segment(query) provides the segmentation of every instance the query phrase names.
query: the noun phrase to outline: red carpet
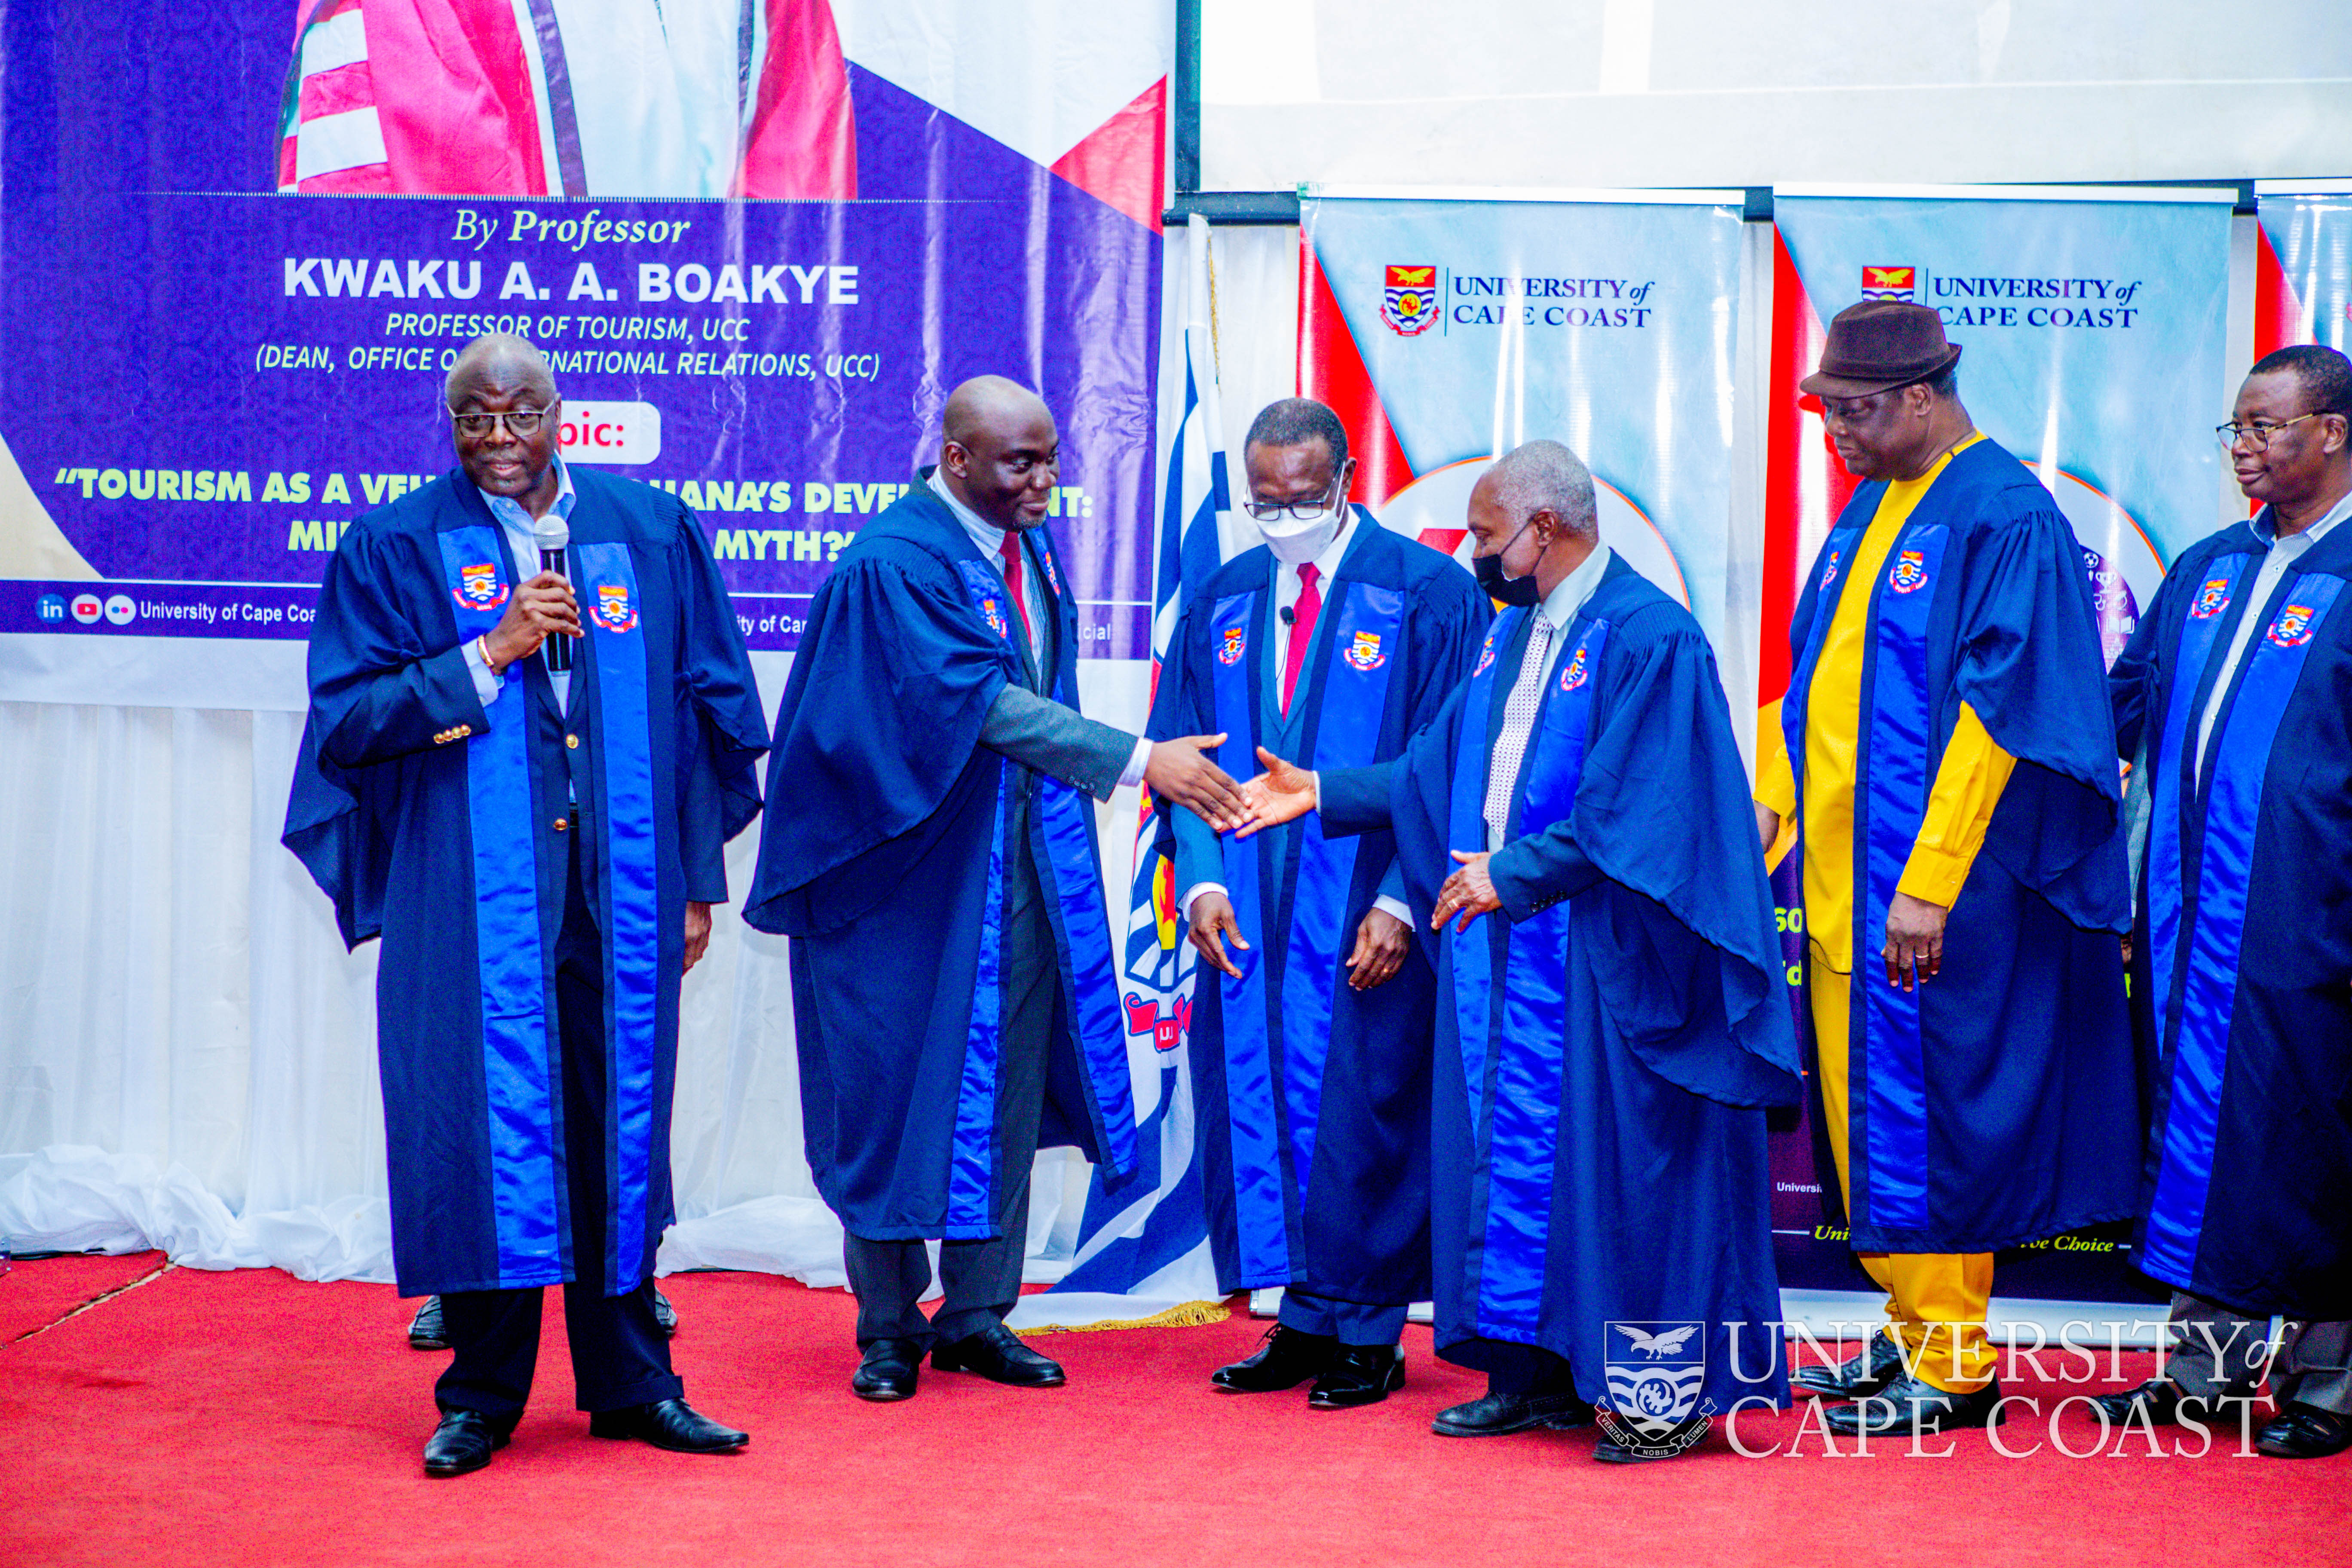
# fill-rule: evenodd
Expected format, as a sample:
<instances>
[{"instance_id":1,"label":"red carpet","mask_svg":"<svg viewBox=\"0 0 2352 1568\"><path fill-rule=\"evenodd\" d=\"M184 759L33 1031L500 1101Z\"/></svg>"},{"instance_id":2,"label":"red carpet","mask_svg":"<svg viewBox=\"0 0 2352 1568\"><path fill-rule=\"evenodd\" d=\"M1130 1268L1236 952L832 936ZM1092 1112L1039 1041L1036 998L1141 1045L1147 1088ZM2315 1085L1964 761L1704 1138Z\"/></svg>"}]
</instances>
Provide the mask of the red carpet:
<instances>
[{"instance_id":1,"label":"red carpet","mask_svg":"<svg viewBox=\"0 0 2352 1568\"><path fill-rule=\"evenodd\" d=\"M1204 1378L1263 1331L1243 1315L1211 1328L1055 1335L1039 1342L1070 1369L1067 1389L1026 1393L928 1371L913 1403L875 1407L850 1398L852 1304L845 1295L751 1274L677 1277L665 1283L685 1319L676 1357L698 1407L755 1434L740 1458L691 1458L591 1439L571 1400L554 1302L535 1409L487 1472L427 1482L417 1468L440 1357L409 1352L401 1334L411 1308L383 1286L300 1284L268 1270L214 1275L178 1268L0 1352L0 1563L775 1563L801 1564L1423 1564L1452 1562L1831 1564L2317 1564L2352 1562L2352 1455L2309 1464L2237 1456L2229 1433L2204 1458L2061 1458L2050 1450L2049 1410L2065 1395L2114 1384L2011 1382L2008 1391L2040 1397L2043 1418L2013 1420L2001 1436L2033 1458L2002 1459L1977 1432L1930 1444L1951 1457L1910 1457L1901 1443L1854 1457L1741 1458L1711 1436L1697 1457L1635 1468L1594 1465L1589 1431L1466 1441L1430 1436L1429 1417L1484 1384L1430 1358L1427 1330L1408 1331L1409 1387L1370 1411L1310 1414L1298 1395L1219 1396ZM1 1321L71 1305L143 1270L136 1258L23 1263L0 1282ZM2057 1418L2057 1436L2080 1451L2096 1443L2098 1424L2077 1405ZM1750 1447L1787 1446L1796 1415L1742 1420Z\"/></svg>"}]
</instances>

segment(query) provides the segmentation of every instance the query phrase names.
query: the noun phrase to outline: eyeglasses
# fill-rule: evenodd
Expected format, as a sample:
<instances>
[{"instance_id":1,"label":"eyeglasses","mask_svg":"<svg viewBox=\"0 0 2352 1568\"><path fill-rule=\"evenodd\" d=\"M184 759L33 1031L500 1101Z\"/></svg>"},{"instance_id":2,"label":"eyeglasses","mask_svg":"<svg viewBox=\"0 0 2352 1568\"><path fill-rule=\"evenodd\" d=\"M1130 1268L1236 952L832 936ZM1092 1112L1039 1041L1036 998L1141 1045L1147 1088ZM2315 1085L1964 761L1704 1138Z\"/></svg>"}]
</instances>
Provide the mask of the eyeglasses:
<instances>
[{"instance_id":1,"label":"eyeglasses","mask_svg":"<svg viewBox=\"0 0 2352 1568\"><path fill-rule=\"evenodd\" d=\"M2216 427L2215 433L2225 451L2234 449L2241 438L2249 442L2252 451L2259 453L2266 450L2271 437L2277 432L2311 418L2324 416L2327 411L2315 410L2293 419L2271 424L2256 423L2225 423Z\"/></svg>"},{"instance_id":2,"label":"eyeglasses","mask_svg":"<svg viewBox=\"0 0 2352 1568\"><path fill-rule=\"evenodd\" d=\"M453 409L450 413L457 430L467 437L480 437L488 435L502 421L507 431L518 438L527 438L538 433L547 411L540 409L524 409L495 413L462 412Z\"/></svg>"},{"instance_id":3,"label":"eyeglasses","mask_svg":"<svg viewBox=\"0 0 2352 1568\"><path fill-rule=\"evenodd\" d=\"M1311 501L1286 503L1266 503L1252 499L1244 503L1244 510L1251 518L1261 522L1274 522L1286 519L1297 521L1317 521L1328 515L1335 508L1347 476L1343 470L1320 497Z\"/></svg>"}]
</instances>

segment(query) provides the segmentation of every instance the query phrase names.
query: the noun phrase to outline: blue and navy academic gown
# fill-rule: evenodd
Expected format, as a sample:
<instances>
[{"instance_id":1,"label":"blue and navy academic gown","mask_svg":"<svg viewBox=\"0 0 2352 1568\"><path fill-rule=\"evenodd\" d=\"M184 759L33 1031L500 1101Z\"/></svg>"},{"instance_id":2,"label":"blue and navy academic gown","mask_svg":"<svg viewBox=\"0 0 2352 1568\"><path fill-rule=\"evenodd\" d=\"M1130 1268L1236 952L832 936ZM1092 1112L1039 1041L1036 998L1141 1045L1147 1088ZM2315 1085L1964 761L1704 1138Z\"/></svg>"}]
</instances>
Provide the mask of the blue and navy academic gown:
<instances>
[{"instance_id":1,"label":"blue and navy academic gown","mask_svg":"<svg viewBox=\"0 0 2352 1568\"><path fill-rule=\"evenodd\" d=\"M455 471L353 523L329 564L309 649L310 705L283 837L331 899L347 944L382 937L377 1005L395 1270L404 1295L528 1288L601 1277L606 1294L624 1294L646 1279L673 1210L668 1150L686 901L726 900L723 845L760 811L755 768L768 734L739 625L696 521L675 497L575 465L569 566L587 637L576 643L568 715L536 657L509 667L488 708L479 702L462 646L497 625L518 582L539 568L511 559L504 532L464 472ZM572 1258L554 957L574 855L604 947L606 1257Z\"/></svg>"},{"instance_id":2,"label":"blue and navy academic gown","mask_svg":"<svg viewBox=\"0 0 2352 1568\"><path fill-rule=\"evenodd\" d=\"M2110 676L2121 749L2146 747L2152 809L2135 931L2133 1006L2137 1029L2158 1060L2136 1261L2156 1279L2245 1313L2332 1321L2352 1317L2352 533L2336 529L2303 554L2263 604L2249 598L2263 549L2243 522L2200 542L2179 558ZM2252 615L2259 626L2223 697L2201 777L2192 764L2198 725L2240 622Z\"/></svg>"},{"instance_id":3,"label":"blue and navy academic gown","mask_svg":"<svg viewBox=\"0 0 2352 1568\"><path fill-rule=\"evenodd\" d=\"M978 743L985 716L1005 685L1027 681L1026 641L1000 574L929 485L919 483L857 534L817 593L781 706L767 785L771 812L744 918L760 929L790 936L806 1152L820 1193L852 1234L869 1240L983 1239L997 1236L998 1194L1024 1173L1005 1169L995 1120L1004 990L1001 926L1008 858L1027 855L1047 904L1060 971L1039 1147L1071 1145L1119 1173L1135 1163L1134 1111L1091 800L1076 788L1024 767ZM1043 528L1026 532L1030 611L1052 616L1050 696L1076 710L1076 620L1067 578ZM1025 839L1013 839L1014 790L1031 790Z\"/></svg>"},{"instance_id":4,"label":"blue and navy academic gown","mask_svg":"<svg viewBox=\"0 0 2352 1568\"><path fill-rule=\"evenodd\" d=\"M1436 938L1439 999L1433 1102L1433 1218L1437 1348L1449 1361L1487 1368L1496 1341L1537 1345L1568 1360L1581 1396L1636 1414L1725 1410L1742 1397L1786 1403L1771 1240L1764 1107L1796 1102L1798 1051L1747 781L1711 652L1693 617L1617 559L1568 629L1534 721L1503 847L1489 862L1504 909ZM1487 765L1532 616L1515 608L1492 623L1470 678L1394 765L1322 774L1319 811L1331 832L1392 826L1412 904L1423 929L1456 850L1483 851ZM1645 1368L1670 1374L1677 1404L1656 1407L1643 1397ZM1622 1324L1655 1338L1697 1323L1669 1355L1649 1354Z\"/></svg>"},{"instance_id":5,"label":"blue and navy academic gown","mask_svg":"<svg viewBox=\"0 0 2352 1568\"><path fill-rule=\"evenodd\" d=\"M1241 981L1202 968L1192 1023L1208 1222L1222 1290L1278 1286L1381 1306L1428 1296L1428 1079L1435 977L1420 940L1395 977L1366 993L1350 987L1344 962L1376 897L1403 894L1389 832L1326 838L1315 816L1244 839L1220 838L1191 812L1162 813L1163 849L1181 837L1177 882L1223 881L1251 948L1231 948ZM1324 770L1394 759L1466 675L1492 611L1468 574L1448 557L1387 530L1359 510L1353 536L1328 585L1288 714L1283 713L1274 631L1274 556L1263 545L1242 553L1196 588L1163 672L1152 737L1225 733L1217 761L1237 779L1261 772L1255 746Z\"/></svg>"},{"instance_id":6,"label":"blue and navy academic gown","mask_svg":"<svg viewBox=\"0 0 2352 1568\"><path fill-rule=\"evenodd\" d=\"M1856 775L1849 1077L1850 1241L1855 1251L1964 1253L1993 1250L2130 1215L2136 1196L2140 1108L2117 938L2128 926L2127 873L2100 642L2079 548L2049 495L2014 457L1988 438L1957 453L1909 516L1871 590ZM1940 974L1907 992L1886 984L1875 941L1916 839L1937 768L1965 702L2016 764L1948 921ZM1806 705L1819 646L1837 606L1837 578L1877 510L1885 484L1860 485L1821 549L1790 626L1795 666L1781 714L1801 813ZM1817 1137L1819 1169L1832 1169L1826 1141ZM1836 1213L1835 1183L1822 1183L1825 1205Z\"/></svg>"}]
</instances>

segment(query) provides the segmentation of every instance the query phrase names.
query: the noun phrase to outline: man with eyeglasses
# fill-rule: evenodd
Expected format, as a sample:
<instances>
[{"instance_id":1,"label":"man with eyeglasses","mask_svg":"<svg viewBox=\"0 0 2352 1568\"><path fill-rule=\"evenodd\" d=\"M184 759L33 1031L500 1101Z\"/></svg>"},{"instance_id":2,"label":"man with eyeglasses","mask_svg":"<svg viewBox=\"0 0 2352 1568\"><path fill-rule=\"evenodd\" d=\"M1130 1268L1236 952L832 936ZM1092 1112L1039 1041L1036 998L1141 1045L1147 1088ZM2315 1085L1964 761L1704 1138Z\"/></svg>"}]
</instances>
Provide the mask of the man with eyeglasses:
<instances>
[{"instance_id":1,"label":"man with eyeglasses","mask_svg":"<svg viewBox=\"0 0 2352 1568\"><path fill-rule=\"evenodd\" d=\"M2234 1425L2268 1370L2278 1414L2258 1434L2256 1451L2282 1458L2326 1457L2352 1441L2352 604L2339 603L2352 567L2352 533L2338 527L2352 510L2352 361L2330 347L2284 348L2254 364L2220 435L2241 488L2262 510L2181 554L2110 674L2120 751L2144 757L2151 809L2133 947L2135 1023L2159 1067L2135 1262L2174 1289L2168 1315L2176 1342L2162 1374L2138 1389L2100 1399L2109 1419L2162 1426L2192 1415ZM2270 1343L2271 1316L2289 1319L2283 1340Z\"/></svg>"},{"instance_id":2,"label":"man with eyeglasses","mask_svg":"<svg viewBox=\"0 0 2352 1568\"><path fill-rule=\"evenodd\" d=\"M1853 1250L1887 1298L1891 1324L1843 1366L1798 1369L1794 1384L1823 1398L1855 1401L1824 1416L1840 1434L1983 1426L2000 1400L1985 1331L1995 1251L2132 1212L2138 1100L2116 938L2128 925L2126 873L2097 625L2077 546L2050 496L2015 458L1975 428L1956 391L1958 358L1931 307L1867 300L1838 314L1806 391L1821 397L1839 457L1864 482L1824 541L1790 623L1794 671L1757 782L1762 842L1799 831L1816 1122L1832 1154Z\"/></svg>"},{"instance_id":3,"label":"man with eyeglasses","mask_svg":"<svg viewBox=\"0 0 2352 1568\"><path fill-rule=\"evenodd\" d=\"M706 951L712 905L727 899L723 846L760 811L754 767L768 735L738 623L697 521L666 492L565 464L556 452L562 405L545 358L526 341L480 338L461 352L445 384L459 469L354 522L329 565L309 650L310 707L283 837L332 899L346 942L383 939L377 1004L395 1270L404 1295L438 1294L453 1360L435 1388L441 1418L424 1452L426 1474L446 1478L483 1468L516 1429L533 1380L544 1286L562 1284L574 1384L592 1434L691 1453L736 1452L749 1440L687 1406L656 1308L652 1265L673 1212L668 1140L681 976Z\"/></svg>"},{"instance_id":4,"label":"man with eyeglasses","mask_svg":"<svg viewBox=\"0 0 2352 1568\"><path fill-rule=\"evenodd\" d=\"M1428 1122L1435 973L1413 933L1391 833L1327 839L1313 822L1225 843L1199 817L1171 813L1161 820L1193 946L1209 969L1195 994L1191 1030L1209 1227L1222 1290L1286 1287L1277 1323L1256 1354L1213 1373L1215 1386L1234 1393L1279 1392L1312 1381L1308 1405L1325 1410L1376 1404L1404 1380L1401 1337L1409 1305L1430 1292ZM1491 612L1470 574L1443 554L1386 529L1348 496L1355 467L1339 418L1321 403L1287 398L1258 414L1244 445L1249 510L1262 539L1193 589L1162 672L1153 734L1222 732L1221 761L1237 776L1255 772L1258 746L1334 768L1393 759L1466 675Z\"/></svg>"},{"instance_id":5,"label":"man with eyeglasses","mask_svg":"<svg viewBox=\"0 0 2352 1568\"><path fill-rule=\"evenodd\" d=\"M1064 1384L1063 1367L1024 1344L1003 1322L1020 1295L1034 1158L1039 1147L1074 1146L1116 1173L1134 1169L1136 1133L1125 1034L1096 837L1096 803L1133 784L1223 823L1239 815L1239 787L1209 758L1215 736L1148 741L1078 711L1079 600L1046 525L1062 473L1059 432L1044 400L1008 378L984 374L956 386L941 411L940 462L860 533L816 594L776 721L767 820L745 919L790 941L806 1152L819 1193L845 1225L845 1268L857 1299L856 1395L879 1404L914 1396L921 1363L1030 1390ZM928 1320L918 1304L933 1279L929 1240L940 1240L940 1309Z\"/></svg>"}]
</instances>

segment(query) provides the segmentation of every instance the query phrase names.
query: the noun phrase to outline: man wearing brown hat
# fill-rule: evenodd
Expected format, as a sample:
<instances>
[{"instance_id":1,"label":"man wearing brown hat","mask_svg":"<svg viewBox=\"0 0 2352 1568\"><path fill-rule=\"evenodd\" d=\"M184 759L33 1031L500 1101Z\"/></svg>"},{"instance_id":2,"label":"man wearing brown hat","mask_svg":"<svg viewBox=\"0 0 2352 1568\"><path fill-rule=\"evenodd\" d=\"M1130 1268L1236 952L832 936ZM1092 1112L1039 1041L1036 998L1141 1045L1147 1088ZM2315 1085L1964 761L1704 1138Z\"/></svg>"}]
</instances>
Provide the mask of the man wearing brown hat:
<instances>
[{"instance_id":1,"label":"man wearing brown hat","mask_svg":"<svg viewBox=\"0 0 2352 1568\"><path fill-rule=\"evenodd\" d=\"M2128 928L2127 887L2101 646L2080 552L2052 499L2016 458L1976 429L1956 394L1959 356L1929 307L1867 300L1834 318L1818 372L1801 384L1822 400L1828 431L1847 468L1864 480L1823 543L1791 621L1793 667L1777 747L1759 773L1759 830L1769 845L1791 826L1801 832L1815 1125L1835 1167L1853 1249L1887 1296L1891 1325L1844 1366L1801 1368L1791 1383L1820 1395L1857 1402L1826 1416L1839 1433L1979 1426L1995 1418L2000 1394L1984 1329L1996 1250L2133 1213L2139 1121L2117 934Z\"/></svg>"}]
</instances>

